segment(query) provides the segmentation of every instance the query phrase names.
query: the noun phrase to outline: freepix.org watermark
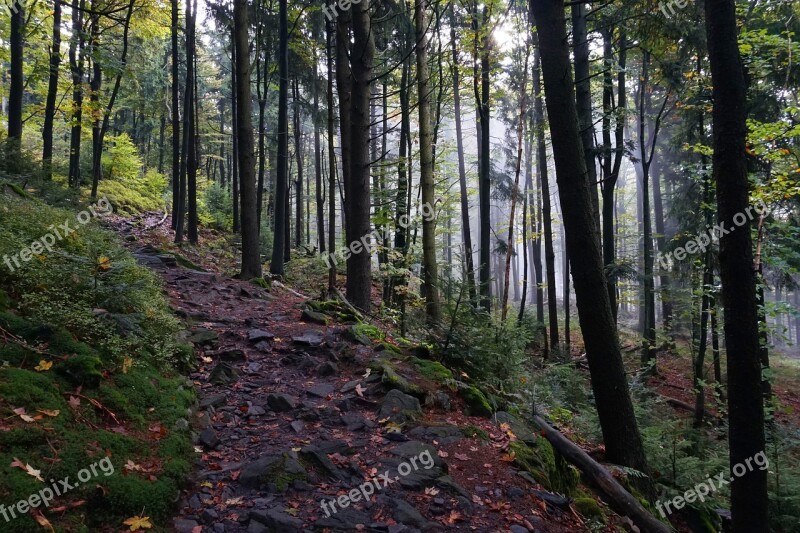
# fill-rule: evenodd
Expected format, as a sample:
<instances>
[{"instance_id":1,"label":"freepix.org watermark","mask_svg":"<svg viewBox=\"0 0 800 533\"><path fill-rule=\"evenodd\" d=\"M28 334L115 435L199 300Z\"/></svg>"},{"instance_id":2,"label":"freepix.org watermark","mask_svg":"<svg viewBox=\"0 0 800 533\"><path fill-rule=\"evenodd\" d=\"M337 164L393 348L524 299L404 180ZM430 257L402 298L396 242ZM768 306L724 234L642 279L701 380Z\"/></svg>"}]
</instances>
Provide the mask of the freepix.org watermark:
<instances>
[{"instance_id":1,"label":"freepix.org watermark","mask_svg":"<svg viewBox=\"0 0 800 533\"><path fill-rule=\"evenodd\" d=\"M726 228L722 222L718 223L699 235L692 239L683 246L676 247L674 250L665 254L658 253L655 258L655 263L665 270L670 270L674 264L674 260L683 261L688 257L700 253L705 253L708 247L713 243L717 243L720 238L731 233L748 222L753 220L756 214L760 216L765 216L769 214L769 208L762 200L757 205L748 207L744 212L734 215L733 220L734 226Z\"/></svg>"},{"instance_id":2,"label":"freepix.org watermark","mask_svg":"<svg viewBox=\"0 0 800 533\"><path fill-rule=\"evenodd\" d=\"M328 268L329 268L347 260L349 257L365 252L371 255L374 251L374 247L373 243L377 242L379 233L377 228L362 236L359 240L352 242L349 246L341 248L333 252L319 256ZM419 214L424 221L429 222L435 219L436 213L434 207L426 203L421 206L419 210ZM407 214L402 214L397 221L397 226L401 228L406 229L411 226L413 220L411 216Z\"/></svg>"},{"instance_id":3,"label":"freepix.org watermark","mask_svg":"<svg viewBox=\"0 0 800 533\"><path fill-rule=\"evenodd\" d=\"M12 273L23 264L29 261L34 257L42 255L45 251L52 252L54 245L76 232L79 227L88 224L92 219L111 214L113 210L112 206L107 198L103 197L94 205L90 205L86 210L79 212L76 216L77 225L71 226L70 220L65 220L65 222L57 226L52 224L49 228L51 231L32 243L17 254L3 256L3 261Z\"/></svg>"},{"instance_id":4,"label":"freepix.org watermark","mask_svg":"<svg viewBox=\"0 0 800 533\"><path fill-rule=\"evenodd\" d=\"M109 456L77 472L78 481L71 482L69 476L57 482L53 479L49 479L50 485L31 495L26 499L21 500L10 506L0 505L0 514L6 523L40 507L48 508L56 497L60 497L95 478L99 477L101 472L106 478L116 472Z\"/></svg>"},{"instance_id":5,"label":"freepix.org watermark","mask_svg":"<svg viewBox=\"0 0 800 533\"><path fill-rule=\"evenodd\" d=\"M672 499L665 502L657 501L656 506L661 516L665 518L675 510L680 510L688 503L692 503L696 501L704 502L706 497L724 486L729 484L736 478L740 478L752 471L757 467L762 471L768 469L769 465L768 458L763 450L752 457L748 458L742 463L734 465L731 470L733 477L728 477L726 472L722 472L716 475L713 479L710 477L704 482L699 483L692 489L687 490L682 496L677 496ZM670 508L674 506L674 510Z\"/></svg>"},{"instance_id":6,"label":"freepix.org watermark","mask_svg":"<svg viewBox=\"0 0 800 533\"><path fill-rule=\"evenodd\" d=\"M380 478L373 478L337 498L326 501L322 501L320 505L328 518L332 514L338 512L337 506L342 509L348 508L350 504L358 502L362 500L369 501L376 491L380 491L392 483L399 481L400 477L404 477L409 475L419 469L418 461L425 470L429 470L434 467L435 462L429 450L425 450L417 456L411 457L408 462L404 462L397 466L397 472L399 475L391 479L389 469L378 477Z\"/></svg>"}]
</instances>

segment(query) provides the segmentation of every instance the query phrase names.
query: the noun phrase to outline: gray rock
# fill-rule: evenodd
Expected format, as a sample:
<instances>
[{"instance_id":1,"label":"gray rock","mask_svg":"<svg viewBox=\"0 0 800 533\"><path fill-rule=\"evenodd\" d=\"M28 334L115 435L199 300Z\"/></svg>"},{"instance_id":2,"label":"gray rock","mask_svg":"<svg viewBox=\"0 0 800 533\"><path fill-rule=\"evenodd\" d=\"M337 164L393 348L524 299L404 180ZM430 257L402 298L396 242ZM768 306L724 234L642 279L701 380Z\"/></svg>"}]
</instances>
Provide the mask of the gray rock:
<instances>
[{"instance_id":1,"label":"gray rock","mask_svg":"<svg viewBox=\"0 0 800 533\"><path fill-rule=\"evenodd\" d=\"M297 420L290 423L291 428L297 433L299 433L305 428L305 424L301 421Z\"/></svg>"},{"instance_id":2,"label":"gray rock","mask_svg":"<svg viewBox=\"0 0 800 533\"><path fill-rule=\"evenodd\" d=\"M194 528L200 526L196 521L185 519L177 518L173 520L173 525L175 533L192 533Z\"/></svg>"},{"instance_id":3,"label":"gray rock","mask_svg":"<svg viewBox=\"0 0 800 533\"><path fill-rule=\"evenodd\" d=\"M179 431L185 431L189 429L189 423L185 418L181 418L175 421L174 428Z\"/></svg>"},{"instance_id":4,"label":"gray rock","mask_svg":"<svg viewBox=\"0 0 800 533\"><path fill-rule=\"evenodd\" d=\"M335 363L331 362L325 362L319 367L318 371L318 375L322 377L335 376L338 372L338 367Z\"/></svg>"},{"instance_id":5,"label":"gray rock","mask_svg":"<svg viewBox=\"0 0 800 533\"><path fill-rule=\"evenodd\" d=\"M430 522L413 506L403 500L382 495L378 498L380 502L391 506L393 510L393 517L397 522L419 528L419 529L429 531L437 526Z\"/></svg>"},{"instance_id":6,"label":"gray rock","mask_svg":"<svg viewBox=\"0 0 800 533\"><path fill-rule=\"evenodd\" d=\"M199 437L200 443L210 449L214 449L218 445L220 441L216 433L211 427L205 429L201 432Z\"/></svg>"},{"instance_id":7,"label":"gray rock","mask_svg":"<svg viewBox=\"0 0 800 533\"><path fill-rule=\"evenodd\" d=\"M301 320L322 325L328 325L329 319L326 315L309 309L306 309L302 311Z\"/></svg>"},{"instance_id":8,"label":"gray rock","mask_svg":"<svg viewBox=\"0 0 800 533\"><path fill-rule=\"evenodd\" d=\"M272 340L276 337L273 333L259 329L251 329L248 333L248 340L254 343L258 343L262 341L267 341Z\"/></svg>"},{"instance_id":9,"label":"gray rock","mask_svg":"<svg viewBox=\"0 0 800 533\"><path fill-rule=\"evenodd\" d=\"M334 392L334 388L333 385L323 383L317 384L310 388L306 391L308 395L320 398L326 398Z\"/></svg>"},{"instance_id":10,"label":"gray rock","mask_svg":"<svg viewBox=\"0 0 800 533\"><path fill-rule=\"evenodd\" d=\"M402 423L417 418L422 412L420 403L418 399L412 396L405 394L398 390L393 389L385 396L378 413L379 419L390 418L396 422Z\"/></svg>"},{"instance_id":11,"label":"gray rock","mask_svg":"<svg viewBox=\"0 0 800 533\"><path fill-rule=\"evenodd\" d=\"M219 515L217 511L213 509L207 508L201 514L201 518L205 523L210 524L215 522L219 517Z\"/></svg>"},{"instance_id":12,"label":"gray rock","mask_svg":"<svg viewBox=\"0 0 800 533\"><path fill-rule=\"evenodd\" d=\"M203 328L198 328L193 331L191 335L187 340L187 341L192 343L201 345L210 343L214 341L218 340L218 336L217 332L209 329Z\"/></svg>"},{"instance_id":13,"label":"gray rock","mask_svg":"<svg viewBox=\"0 0 800 533\"><path fill-rule=\"evenodd\" d=\"M308 330L301 335L292 337L293 342L296 344L305 346L316 347L320 346L322 343L324 338L324 334L318 330Z\"/></svg>"},{"instance_id":14,"label":"gray rock","mask_svg":"<svg viewBox=\"0 0 800 533\"><path fill-rule=\"evenodd\" d=\"M291 482L297 479L306 479L306 472L302 465L295 459L286 453L278 455L268 455L243 466L238 480L241 485L246 488L261 489L266 488L274 492L282 492L286 490Z\"/></svg>"},{"instance_id":15,"label":"gray rock","mask_svg":"<svg viewBox=\"0 0 800 533\"><path fill-rule=\"evenodd\" d=\"M494 419L498 425L505 423L509 425L511 430L518 439L528 444L535 444L537 440L536 434L522 421L507 412L499 411L494 415Z\"/></svg>"},{"instance_id":16,"label":"gray rock","mask_svg":"<svg viewBox=\"0 0 800 533\"><path fill-rule=\"evenodd\" d=\"M515 524L509 527L509 531L512 533L530 533L528 529L526 527Z\"/></svg>"},{"instance_id":17,"label":"gray rock","mask_svg":"<svg viewBox=\"0 0 800 533\"><path fill-rule=\"evenodd\" d=\"M347 383L339 390L343 393L347 393L352 391L356 389L357 386L360 382L360 380L355 380Z\"/></svg>"},{"instance_id":18,"label":"gray rock","mask_svg":"<svg viewBox=\"0 0 800 533\"><path fill-rule=\"evenodd\" d=\"M232 349L219 352L215 354L220 360L228 362L242 362L247 360L246 355L244 351L239 349Z\"/></svg>"},{"instance_id":19,"label":"gray rock","mask_svg":"<svg viewBox=\"0 0 800 533\"><path fill-rule=\"evenodd\" d=\"M223 394L214 395L206 396L202 398L199 405L201 409L217 408L226 404L227 402L227 395Z\"/></svg>"},{"instance_id":20,"label":"gray rock","mask_svg":"<svg viewBox=\"0 0 800 533\"><path fill-rule=\"evenodd\" d=\"M250 514L251 522L255 521L266 526L272 530L289 533L301 530L303 522L283 511L283 506L276 506L266 511L252 511Z\"/></svg>"},{"instance_id":21,"label":"gray rock","mask_svg":"<svg viewBox=\"0 0 800 533\"><path fill-rule=\"evenodd\" d=\"M440 444L450 444L461 440L465 437L463 433L457 426L420 426L409 431L409 436L418 439L423 439L432 441L435 440Z\"/></svg>"},{"instance_id":22,"label":"gray rock","mask_svg":"<svg viewBox=\"0 0 800 533\"><path fill-rule=\"evenodd\" d=\"M240 371L236 369L229 364L221 361L211 372L208 381L213 384L224 385L235 382L240 376Z\"/></svg>"},{"instance_id":23,"label":"gray rock","mask_svg":"<svg viewBox=\"0 0 800 533\"><path fill-rule=\"evenodd\" d=\"M296 409L298 404L297 400L286 394L270 394L267 398L267 404L274 412L284 412Z\"/></svg>"},{"instance_id":24,"label":"gray rock","mask_svg":"<svg viewBox=\"0 0 800 533\"><path fill-rule=\"evenodd\" d=\"M366 514L349 507L344 509L340 509L337 504L334 511L331 515L320 518L315 524L315 528L329 528L335 531L357 531L359 525L363 526L367 526L372 523L371 517ZM330 502L331 498L326 498L322 501Z\"/></svg>"}]
</instances>

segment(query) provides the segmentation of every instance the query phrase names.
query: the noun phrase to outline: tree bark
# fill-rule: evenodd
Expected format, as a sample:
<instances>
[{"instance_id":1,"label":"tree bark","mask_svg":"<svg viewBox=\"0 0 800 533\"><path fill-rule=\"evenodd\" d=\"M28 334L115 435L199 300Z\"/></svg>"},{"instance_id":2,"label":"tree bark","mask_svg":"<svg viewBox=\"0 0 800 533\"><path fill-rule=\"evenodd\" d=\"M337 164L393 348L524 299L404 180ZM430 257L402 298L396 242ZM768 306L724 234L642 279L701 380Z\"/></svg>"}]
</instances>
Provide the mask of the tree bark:
<instances>
[{"instance_id":1,"label":"tree bark","mask_svg":"<svg viewBox=\"0 0 800 533\"><path fill-rule=\"evenodd\" d=\"M18 165L20 161L23 126L22 112L24 93L24 70L23 70L25 11L23 2L16 2L11 12L10 29L10 79L8 117L8 134L7 143L9 154L8 160L13 166Z\"/></svg>"},{"instance_id":2,"label":"tree bark","mask_svg":"<svg viewBox=\"0 0 800 533\"><path fill-rule=\"evenodd\" d=\"M43 139L43 169L45 179L52 180L53 136L53 128L58 92L58 84L61 59L61 40L62 0L53 0L53 33L51 45L48 89L45 107L45 115L42 133Z\"/></svg>"},{"instance_id":3,"label":"tree bark","mask_svg":"<svg viewBox=\"0 0 800 533\"><path fill-rule=\"evenodd\" d=\"M277 133L278 141L277 166L275 193L275 217L273 246L270 272L274 275L282 276L284 272L286 228L288 185L288 71L288 27L287 0L279 0L279 49L278 54L279 74L278 129Z\"/></svg>"},{"instance_id":4,"label":"tree bark","mask_svg":"<svg viewBox=\"0 0 800 533\"><path fill-rule=\"evenodd\" d=\"M730 465L737 465L765 451L762 374L759 352L759 343L752 244L749 220L744 225L721 237L719 256L727 358ZM726 228L732 228L734 216L745 212L749 203L749 189L746 159L746 86L737 40L738 30L734 0L708 0L705 4L706 29L713 88L713 174L717 187L718 220ZM754 469L741 476L733 476L731 490L732 532L765 532L769 530L766 470Z\"/></svg>"},{"instance_id":5,"label":"tree bark","mask_svg":"<svg viewBox=\"0 0 800 533\"><path fill-rule=\"evenodd\" d=\"M568 253L582 260L571 263L580 323L584 339L594 395L609 461L636 469L647 475L649 471L629 392L616 329L608 298L596 223L579 129L570 64L570 54L566 32L563 0L537 0L532 3L532 10L536 20L541 50L541 59L548 113L551 119L551 133ZM650 494L652 489L649 482L645 482L646 493Z\"/></svg>"}]
</instances>

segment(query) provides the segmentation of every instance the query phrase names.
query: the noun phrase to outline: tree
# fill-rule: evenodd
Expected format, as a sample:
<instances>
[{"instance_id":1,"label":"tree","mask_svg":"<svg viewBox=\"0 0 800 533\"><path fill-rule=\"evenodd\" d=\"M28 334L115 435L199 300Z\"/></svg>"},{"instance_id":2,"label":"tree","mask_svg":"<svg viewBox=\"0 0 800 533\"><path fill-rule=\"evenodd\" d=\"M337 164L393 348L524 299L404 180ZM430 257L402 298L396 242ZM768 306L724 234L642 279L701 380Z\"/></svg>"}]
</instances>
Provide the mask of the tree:
<instances>
[{"instance_id":1,"label":"tree","mask_svg":"<svg viewBox=\"0 0 800 533\"><path fill-rule=\"evenodd\" d=\"M348 244L361 241L366 249L358 253L351 254L347 261L347 297L353 305L368 312L371 305L371 258L369 237L370 229L370 171L369 150L370 128L370 103L373 62L375 49L370 17L368 0L363 0L351 8L353 32L353 42L351 54L352 96L349 125L350 143L350 174L345 181L347 215L346 220L346 231ZM343 152L349 148L343 142Z\"/></svg>"},{"instance_id":2,"label":"tree","mask_svg":"<svg viewBox=\"0 0 800 533\"><path fill-rule=\"evenodd\" d=\"M24 76L23 67L25 12L23 4L17 1L11 14L10 43L11 63L10 74L11 80L9 94L8 121L8 137L7 142L11 162L17 161L21 153L21 147L23 128L22 112L24 93Z\"/></svg>"},{"instance_id":3,"label":"tree","mask_svg":"<svg viewBox=\"0 0 800 533\"><path fill-rule=\"evenodd\" d=\"M752 243L749 219L742 225L733 223L735 216L744 214L749 204L749 191L746 150L746 87L742 63L737 42L738 30L734 0L708 0L705 5L706 28L713 89L713 175L717 188L718 221L725 228L739 227L721 237L719 257L724 313L724 331L727 354L730 466L741 464L765 450L762 374L759 356L759 339ZM754 469L741 476L732 476L731 491L732 532L769 532L768 514L767 470Z\"/></svg>"},{"instance_id":4,"label":"tree","mask_svg":"<svg viewBox=\"0 0 800 533\"><path fill-rule=\"evenodd\" d=\"M171 175L172 183L172 228L176 230L178 219L181 209L179 204L181 192L180 185L180 160L181 156L180 119L180 95L179 68L180 56L178 35L179 31L179 0L172 0L171 5L171 96L172 108L171 113L172 135L172 171Z\"/></svg>"},{"instance_id":5,"label":"tree","mask_svg":"<svg viewBox=\"0 0 800 533\"><path fill-rule=\"evenodd\" d=\"M55 117L56 103L58 95L58 84L61 59L61 39L62 5L61 0L53 0L53 33L50 54L50 62L48 88L45 109L45 116L42 130L43 144L43 153L42 157L44 174L46 179L52 179L53 137L53 126Z\"/></svg>"},{"instance_id":6,"label":"tree","mask_svg":"<svg viewBox=\"0 0 800 533\"><path fill-rule=\"evenodd\" d=\"M237 158L239 162L241 202L242 259L240 278L247 280L262 276L258 222L258 213L256 183L255 152L252 120L251 63L249 41L248 0L234 0L234 33L236 53L235 72L237 80L236 88L238 104L237 111L237 130L235 134L239 138Z\"/></svg>"},{"instance_id":7,"label":"tree","mask_svg":"<svg viewBox=\"0 0 800 533\"><path fill-rule=\"evenodd\" d=\"M273 246L270 272L274 275L284 275L284 270L286 229L288 173L288 92L289 88L288 69L288 27L287 0L279 0L279 49L278 53L279 75L278 124L277 138L278 140L277 169L275 188L275 216Z\"/></svg>"},{"instance_id":8,"label":"tree","mask_svg":"<svg viewBox=\"0 0 800 533\"><path fill-rule=\"evenodd\" d=\"M80 163L83 108L83 87L84 65L85 58L84 53L84 42L83 13L85 5L85 0L73 0L71 8L73 23L69 54L72 80L71 138L70 142L69 183L75 190L81 186L81 174Z\"/></svg>"},{"instance_id":9,"label":"tree","mask_svg":"<svg viewBox=\"0 0 800 533\"><path fill-rule=\"evenodd\" d=\"M552 141L568 254L582 259L571 264L580 323L585 343L593 390L607 454L610 461L647 473L648 469L643 447L628 388L617 333L607 293L594 208L580 134L565 23L564 0L536 0L531 4L536 23L541 51L541 63Z\"/></svg>"},{"instance_id":10,"label":"tree","mask_svg":"<svg viewBox=\"0 0 800 533\"><path fill-rule=\"evenodd\" d=\"M425 212L433 214L435 209L434 168L431 115L431 89L428 61L428 53L427 24L425 12L428 3L423 0L416 0L414 10L416 37L416 51L420 153L420 165L422 202ZM436 219L432 216L423 216L423 279L428 320L432 323L441 321L441 306L439 293L435 235Z\"/></svg>"}]
</instances>

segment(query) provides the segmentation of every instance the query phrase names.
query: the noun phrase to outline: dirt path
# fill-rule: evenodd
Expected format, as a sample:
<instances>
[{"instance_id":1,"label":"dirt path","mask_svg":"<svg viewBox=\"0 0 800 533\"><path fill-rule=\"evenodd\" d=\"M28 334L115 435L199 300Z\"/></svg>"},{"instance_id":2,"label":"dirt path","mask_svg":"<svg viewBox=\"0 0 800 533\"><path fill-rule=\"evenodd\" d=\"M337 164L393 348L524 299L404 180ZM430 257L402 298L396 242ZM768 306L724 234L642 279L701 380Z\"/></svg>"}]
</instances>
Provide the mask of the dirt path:
<instances>
[{"instance_id":1,"label":"dirt path","mask_svg":"<svg viewBox=\"0 0 800 533\"><path fill-rule=\"evenodd\" d=\"M190 377L199 389L200 405L191 422L197 435L197 473L195 482L183 493L174 529L181 532L364 531L399 533L419 531L586 531L587 527L565 499L547 493L512 467L508 459L509 431L486 418L463 416L459 399L448 391L437 395L435 405L419 405L418 400L384 384L379 372L366 370L387 345L355 342L344 324L316 325L303 319L303 299L278 287L269 292L252 284L183 268L149 244L163 242L163 228L141 230L158 220L154 214L142 224L120 221L117 226L139 261L163 276L166 292L177 314L186 319L200 366Z\"/></svg>"}]
</instances>

